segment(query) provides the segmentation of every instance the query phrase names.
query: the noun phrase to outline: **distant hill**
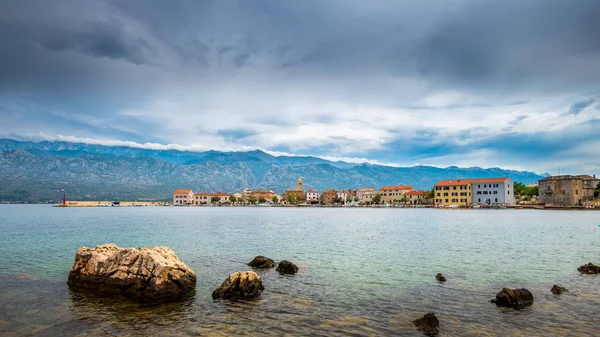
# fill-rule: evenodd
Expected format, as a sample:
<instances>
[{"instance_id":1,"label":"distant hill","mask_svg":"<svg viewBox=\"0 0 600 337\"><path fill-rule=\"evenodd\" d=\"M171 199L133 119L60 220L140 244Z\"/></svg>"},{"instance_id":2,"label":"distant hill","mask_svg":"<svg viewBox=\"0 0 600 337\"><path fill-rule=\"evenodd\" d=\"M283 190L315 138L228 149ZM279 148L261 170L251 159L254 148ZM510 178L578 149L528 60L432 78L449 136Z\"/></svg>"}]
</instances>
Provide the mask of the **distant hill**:
<instances>
[{"instance_id":1,"label":"distant hill","mask_svg":"<svg viewBox=\"0 0 600 337\"><path fill-rule=\"evenodd\" d=\"M431 189L436 182L442 179L496 177L507 176L514 180L527 184L545 177L532 172L507 170L496 168L484 169L479 167L465 168L452 167L442 168L426 166L402 167L334 162L310 156L273 156L261 151L233 152L205 151L200 152L169 150L154 150L120 146L106 146L64 142L24 142L2 138L0 145L0 201L41 202L61 200L61 194L57 191L62 187L66 187L70 199L89 200L131 200L140 199L171 200L173 190L179 188L190 188L196 191L221 191L233 193L247 187L252 189L267 188L281 193L286 189L294 186L299 175L303 178L305 187L319 190L370 187L378 188L384 185L397 184L410 185L417 189Z\"/></svg>"}]
</instances>

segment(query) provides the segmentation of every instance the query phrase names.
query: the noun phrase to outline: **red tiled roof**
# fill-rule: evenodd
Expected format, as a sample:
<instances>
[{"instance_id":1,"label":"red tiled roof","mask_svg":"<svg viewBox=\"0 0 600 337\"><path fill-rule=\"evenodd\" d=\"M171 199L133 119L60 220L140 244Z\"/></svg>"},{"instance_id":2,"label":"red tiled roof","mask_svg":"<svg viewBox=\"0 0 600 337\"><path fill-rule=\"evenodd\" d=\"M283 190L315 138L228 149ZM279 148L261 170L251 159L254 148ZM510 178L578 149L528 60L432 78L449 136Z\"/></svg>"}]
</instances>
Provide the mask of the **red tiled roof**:
<instances>
[{"instance_id":1,"label":"red tiled roof","mask_svg":"<svg viewBox=\"0 0 600 337\"><path fill-rule=\"evenodd\" d=\"M405 193L407 195L424 195L425 192L421 190L412 190Z\"/></svg>"},{"instance_id":2,"label":"red tiled roof","mask_svg":"<svg viewBox=\"0 0 600 337\"><path fill-rule=\"evenodd\" d=\"M212 196L230 196L230 194L225 193L221 192L218 192L210 194Z\"/></svg>"},{"instance_id":3,"label":"red tiled roof","mask_svg":"<svg viewBox=\"0 0 600 337\"><path fill-rule=\"evenodd\" d=\"M318 193L316 191L311 189L311 190L306 191L306 193Z\"/></svg>"},{"instance_id":4,"label":"red tiled roof","mask_svg":"<svg viewBox=\"0 0 600 337\"><path fill-rule=\"evenodd\" d=\"M194 196L209 196L212 194L205 192L198 192L200 193L195 193Z\"/></svg>"},{"instance_id":5,"label":"red tiled roof","mask_svg":"<svg viewBox=\"0 0 600 337\"><path fill-rule=\"evenodd\" d=\"M186 194L193 193L193 191L189 189L177 189L179 190L175 190L174 194Z\"/></svg>"},{"instance_id":6,"label":"red tiled roof","mask_svg":"<svg viewBox=\"0 0 600 337\"><path fill-rule=\"evenodd\" d=\"M396 186L384 186L379 190L412 190L412 186L398 185Z\"/></svg>"},{"instance_id":7,"label":"red tiled roof","mask_svg":"<svg viewBox=\"0 0 600 337\"><path fill-rule=\"evenodd\" d=\"M327 190L323 191L323 194L335 194L337 193L333 190Z\"/></svg>"},{"instance_id":8,"label":"red tiled roof","mask_svg":"<svg viewBox=\"0 0 600 337\"><path fill-rule=\"evenodd\" d=\"M508 177L503 177L499 178L485 178L471 179L472 183L479 183L477 184L484 183L502 183L509 179Z\"/></svg>"},{"instance_id":9,"label":"red tiled roof","mask_svg":"<svg viewBox=\"0 0 600 337\"><path fill-rule=\"evenodd\" d=\"M509 178L505 177L499 178L484 178L466 179L446 180L442 180L438 182L435 186L462 186L470 184L493 183L501 183L505 182Z\"/></svg>"},{"instance_id":10,"label":"red tiled roof","mask_svg":"<svg viewBox=\"0 0 600 337\"><path fill-rule=\"evenodd\" d=\"M456 180L441 180L434 186L463 186L468 185L471 183L471 179L458 179Z\"/></svg>"}]
</instances>

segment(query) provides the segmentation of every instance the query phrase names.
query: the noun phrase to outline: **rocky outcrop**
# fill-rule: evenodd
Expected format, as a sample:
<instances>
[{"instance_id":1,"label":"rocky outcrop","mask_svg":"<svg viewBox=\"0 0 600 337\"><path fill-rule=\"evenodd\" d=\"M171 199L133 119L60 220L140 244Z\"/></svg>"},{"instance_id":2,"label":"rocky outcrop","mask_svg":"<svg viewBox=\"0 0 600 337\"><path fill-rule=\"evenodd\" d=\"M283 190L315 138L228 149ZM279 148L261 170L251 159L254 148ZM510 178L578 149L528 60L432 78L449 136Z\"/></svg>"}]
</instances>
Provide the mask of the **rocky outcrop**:
<instances>
[{"instance_id":1,"label":"rocky outcrop","mask_svg":"<svg viewBox=\"0 0 600 337\"><path fill-rule=\"evenodd\" d=\"M243 272L235 272L229 275L229 277L222 283L220 287L214 290L212 294L213 299L225 299L233 301L242 299L243 300L251 300L259 297L264 289L260 276L256 273L251 271L245 271Z\"/></svg>"},{"instance_id":2,"label":"rocky outcrop","mask_svg":"<svg viewBox=\"0 0 600 337\"><path fill-rule=\"evenodd\" d=\"M446 278L440 273L438 273L435 277L437 281L442 282L446 282Z\"/></svg>"},{"instance_id":3,"label":"rocky outcrop","mask_svg":"<svg viewBox=\"0 0 600 337\"><path fill-rule=\"evenodd\" d=\"M580 273L585 274L599 274L600 272L600 266L594 265L594 264L590 262L590 263L581 266L577 269Z\"/></svg>"},{"instance_id":4,"label":"rocky outcrop","mask_svg":"<svg viewBox=\"0 0 600 337\"><path fill-rule=\"evenodd\" d=\"M248 266L259 269L266 269L273 268L276 266L275 262L271 259L264 256L256 256L252 261L248 263Z\"/></svg>"},{"instance_id":5,"label":"rocky outcrop","mask_svg":"<svg viewBox=\"0 0 600 337\"><path fill-rule=\"evenodd\" d=\"M494 303L499 306L511 307L512 308L519 309L529 305L533 304L534 300L532 293L528 290L524 288L518 289L513 289L503 288L496 296L494 300L493 298L490 302Z\"/></svg>"},{"instance_id":6,"label":"rocky outcrop","mask_svg":"<svg viewBox=\"0 0 600 337\"><path fill-rule=\"evenodd\" d=\"M552 289L551 287L551 292L556 295L559 295L563 293L564 292L569 291L566 288L558 286L559 285L553 285Z\"/></svg>"},{"instance_id":7,"label":"rocky outcrop","mask_svg":"<svg viewBox=\"0 0 600 337\"><path fill-rule=\"evenodd\" d=\"M99 245L94 249L83 247L78 249L75 256L75 262L68 278L68 285L73 288L89 289L109 294L121 294L145 301L157 302L184 297L192 292L196 285L196 277L193 271L178 258L174 251L167 247L120 248L114 244Z\"/></svg>"},{"instance_id":8,"label":"rocky outcrop","mask_svg":"<svg viewBox=\"0 0 600 337\"><path fill-rule=\"evenodd\" d=\"M280 262L279 263L276 269L280 274L296 274L298 270L298 267L293 263L285 260Z\"/></svg>"},{"instance_id":9,"label":"rocky outcrop","mask_svg":"<svg viewBox=\"0 0 600 337\"><path fill-rule=\"evenodd\" d=\"M413 323L417 328L418 330L422 331L425 335L430 336L436 336L438 333L439 321L436 316L432 313L427 313L421 318L414 320Z\"/></svg>"}]
</instances>

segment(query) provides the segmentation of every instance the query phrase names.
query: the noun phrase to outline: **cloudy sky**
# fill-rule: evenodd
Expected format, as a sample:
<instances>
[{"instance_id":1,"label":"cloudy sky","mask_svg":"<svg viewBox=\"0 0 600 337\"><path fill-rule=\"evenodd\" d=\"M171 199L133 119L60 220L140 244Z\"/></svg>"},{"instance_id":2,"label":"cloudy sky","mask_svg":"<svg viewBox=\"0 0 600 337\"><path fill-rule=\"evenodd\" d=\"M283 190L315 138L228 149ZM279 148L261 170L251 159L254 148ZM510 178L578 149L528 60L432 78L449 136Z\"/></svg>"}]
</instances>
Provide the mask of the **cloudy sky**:
<instances>
[{"instance_id":1,"label":"cloudy sky","mask_svg":"<svg viewBox=\"0 0 600 337\"><path fill-rule=\"evenodd\" d=\"M471 166L515 168L555 174L560 166L561 173L600 173L600 0L439 0L415 1L377 0L227 1L167 1L5 0L0 3L0 137L27 140L58 139L104 144L128 144L157 148L240 150L260 148L268 151L402 165Z\"/></svg>"}]
</instances>

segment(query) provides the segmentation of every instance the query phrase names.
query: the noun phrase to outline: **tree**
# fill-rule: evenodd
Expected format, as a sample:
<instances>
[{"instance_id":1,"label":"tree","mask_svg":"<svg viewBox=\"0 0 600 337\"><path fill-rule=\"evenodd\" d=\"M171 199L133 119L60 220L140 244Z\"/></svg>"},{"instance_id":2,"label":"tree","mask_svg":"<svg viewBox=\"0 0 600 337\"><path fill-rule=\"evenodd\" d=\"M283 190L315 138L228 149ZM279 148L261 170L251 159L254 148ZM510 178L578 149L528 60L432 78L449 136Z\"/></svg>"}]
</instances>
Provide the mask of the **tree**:
<instances>
[{"instance_id":1,"label":"tree","mask_svg":"<svg viewBox=\"0 0 600 337\"><path fill-rule=\"evenodd\" d=\"M258 201L257 200L255 197L250 197L248 200L249 203L254 204Z\"/></svg>"},{"instance_id":2,"label":"tree","mask_svg":"<svg viewBox=\"0 0 600 337\"><path fill-rule=\"evenodd\" d=\"M361 200L357 197L359 196L354 196L353 200L354 202L358 202Z\"/></svg>"},{"instance_id":3,"label":"tree","mask_svg":"<svg viewBox=\"0 0 600 337\"><path fill-rule=\"evenodd\" d=\"M271 199L274 204L275 202L275 204L279 202L279 199L275 194Z\"/></svg>"},{"instance_id":4,"label":"tree","mask_svg":"<svg viewBox=\"0 0 600 337\"><path fill-rule=\"evenodd\" d=\"M353 197L349 195L349 196L346 197L346 203L351 203L353 201Z\"/></svg>"},{"instance_id":5,"label":"tree","mask_svg":"<svg viewBox=\"0 0 600 337\"><path fill-rule=\"evenodd\" d=\"M519 182L515 182L513 188L514 186L514 195L519 196L525 194L526 187L523 183Z\"/></svg>"},{"instance_id":6,"label":"tree","mask_svg":"<svg viewBox=\"0 0 600 337\"><path fill-rule=\"evenodd\" d=\"M232 203L236 203L237 199L235 196L231 195L229 198L230 202Z\"/></svg>"},{"instance_id":7,"label":"tree","mask_svg":"<svg viewBox=\"0 0 600 337\"><path fill-rule=\"evenodd\" d=\"M379 193L374 196L372 201L374 202L372 203L379 204L381 201L381 196Z\"/></svg>"},{"instance_id":8,"label":"tree","mask_svg":"<svg viewBox=\"0 0 600 337\"><path fill-rule=\"evenodd\" d=\"M404 195L400 201L401 202L405 204L410 200L405 196Z\"/></svg>"},{"instance_id":9,"label":"tree","mask_svg":"<svg viewBox=\"0 0 600 337\"><path fill-rule=\"evenodd\" d=\"M216 196L212 196L214 197L211 197L211 203L213 203L213 204L218 202L220 201L220 197Z\"/></svg>"},{"instance_id":10,"label":"tree","mask_svg":"<svg viewBox=\"0 0 600 337\"><path fill-rule=\"evenodd\" d=\"M266 198L262 196L260 196L258 200L259 203L262 204L266 202Z\"/></svg>"}]
</instances>

